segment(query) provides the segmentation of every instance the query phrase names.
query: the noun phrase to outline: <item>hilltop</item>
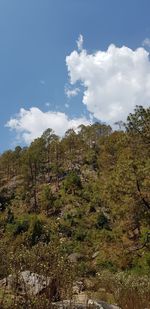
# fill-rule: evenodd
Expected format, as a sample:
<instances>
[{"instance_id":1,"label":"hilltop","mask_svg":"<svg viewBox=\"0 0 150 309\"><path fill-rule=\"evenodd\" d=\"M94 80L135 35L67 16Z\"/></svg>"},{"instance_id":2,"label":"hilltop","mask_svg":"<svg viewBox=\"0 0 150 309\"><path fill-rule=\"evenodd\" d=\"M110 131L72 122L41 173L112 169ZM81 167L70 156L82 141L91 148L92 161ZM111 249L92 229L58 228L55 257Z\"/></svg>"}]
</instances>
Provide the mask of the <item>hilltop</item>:
<instances>
[{"instance_id":1,"label":"hilltop","mask_svg":"<svg viewBox=\"0 0 150 309\"><path fill-rule=\"evenodd\" d=\"M79 279L84 281L85 289L92 295L118 303L120 298L122 308L144 308L138 306L148 306L150 302L149 296L150 254L150 109L145 109L141 106L137 106L133 114L129 115L125 125L118 121L119 130L113 131L109 125L98 123L87 126L81 125L77 133L71 129L66 132L65 136L61 139L49 128L45 131L41 137L34 140L29 147L22 148L18 146L13 150L5 151L0 157L0 273L0 280L14 272L28 270L53 277L59 290L59 295L56 299L66 298L70 292L73 281ZM129 295L134 298L135 307L126 304ZM118 286L122 294L117 295ZM139 283L141 279L143 283L142 288Z\"/></svg>"}]
</instances>

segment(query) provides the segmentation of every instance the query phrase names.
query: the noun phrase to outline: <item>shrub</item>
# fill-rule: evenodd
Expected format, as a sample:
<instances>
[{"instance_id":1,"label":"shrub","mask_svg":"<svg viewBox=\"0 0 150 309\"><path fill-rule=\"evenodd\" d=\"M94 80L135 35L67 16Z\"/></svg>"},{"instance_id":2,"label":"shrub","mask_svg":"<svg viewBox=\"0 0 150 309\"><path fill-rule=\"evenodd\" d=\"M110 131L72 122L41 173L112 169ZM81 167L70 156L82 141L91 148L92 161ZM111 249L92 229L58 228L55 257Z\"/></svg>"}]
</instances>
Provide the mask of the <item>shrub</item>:
<instances>
[{"instance_id":1,"label":"shrub","mask_svg":"<svg viewBox=\"0 0 150 309\"><path fill-rule=\"evenodd\" d=\"M145 308L149 308L150 304L150 281L148 276L140 276L132 275L128 273L122 272L114 274L110 273L109 271L105 271L97 274L98 278L97 284L98 286L102 286L106 291L107 292L113 294L114 299L117 304L122 308L135 309Z\"/></svg>"},{"instance_id":2,"label":"shrub","mask_svg":"<svg viewBox=\"0 0 150 309\"><path fill-rule=\"evenodd\" d=\"M28 242L30 246L34 246L35 245L40 241L47 243L50 241L50 229L47 229L45 225L44 226L44 222L37 217L34 217L30 227L28 238Z\"/></svg>"},{"instance_id":3,"label":"shrub","mask_svg":"<svg viewBox=\"0 0 150 309\"><path fill-rule=\"evenodd\" d=\"M73 172L70 172L65 179L63 185L64 183L64 188L66 192L71 193L76 193L74 192L78 189L81 189L82 185L81 186L81 181L80 177L77 173Z\"/></svg>"},{"instance_id":4,"label":"shrub","mask_svg":"<svg viewBox=\"0 0 150 309\"><path fill-rule=\"evenodd\" d=\"M97 218L96 227L96 228L101 229L110 229L109 225L109 221L107 217L102 213L100 213Z\"/></svg>"},{"instance_id":5,"label":"shrub","mask_svg":"<svg viewBox=\"0 0 150 309\"><path fill-rule=\"evenodd\" d=\"M22 233L26 233L24 232L28 231L29 227L29 220L27 218L23 218L23 219L17 221L14 226L14 233L13 231L14 236L18 235Z\"/></svg>"},{"instance_id":6,"label":"shrub","mask_svg":"<svg viewBox=\"0 0 150 309\"><path fill-rule=\"evenodd\" d=\"M80 241L84 241L87 235L86 231L84 229L80 228L78 228L75 233L75 237L74 235L75 239L75 240Z\"/></svg>"}]
</instances>

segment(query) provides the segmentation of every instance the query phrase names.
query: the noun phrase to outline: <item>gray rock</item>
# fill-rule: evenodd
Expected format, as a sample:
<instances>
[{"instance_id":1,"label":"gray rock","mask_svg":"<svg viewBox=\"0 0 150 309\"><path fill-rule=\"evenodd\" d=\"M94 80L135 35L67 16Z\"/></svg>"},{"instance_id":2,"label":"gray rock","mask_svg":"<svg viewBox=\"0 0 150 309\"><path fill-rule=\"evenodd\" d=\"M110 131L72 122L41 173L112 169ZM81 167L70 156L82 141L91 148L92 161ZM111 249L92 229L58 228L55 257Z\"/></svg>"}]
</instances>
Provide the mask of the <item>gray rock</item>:
<instances>
[{"instance_id":1,"label":"gray rock","mask_svg":"<svg viewBox=\"0 0 150 309\"><path fill-rule=\"evenodd\" d=\"M84 285L82 281L76 281L75 283L74 281L73 288L73 294L77 294L81 293L84 289Z\"/></svg>"},{"instance_id":2,"label":"gray rock","mask_svg":"<svg viewBox=\"0 0 150 309\"><path fill-rule=\"evenodd\" d=\"M76 309L84 309L88 308L99 309L122 309L115 305L113 305L107 304L107 303L103 301L99 301L91 299L88 299L88 297L86 293L84 292L82 292L75 296L74 296L72 300L64 300L60 302L58 302L52 303L53 307L57 309L71 309L69 308Z\"/></svg>"},{"instance_id":3,"label":"gray rock","mask_svg":"<svg viewBox=\"0 0 150 309\"><path fill-rule=\"evenodd\" d=\"M1 280L0 281L0 285L1 287L4 286L8 289L14 289L18 291L21 294L30 293L28 294L36 295L40 294L44 290L52 285L52 280L49 278L44 277L46 276L39 275L35 273L33 273L29 271L24 271L19 273L16 275L9 275L8 277Z\"/></svg>"},{"instance_id":4,"label":"gray rock","mask_svg":"<svg viewBox=\"0 0 150 309\"><path fill-rule=\"evenodd\" d=\"M122 309L120 308L119 307L115 305L107 304L106 302L102 301L98 301L90 299L88 301L88 306L94 306L94 308L105 309Z\"/></svg>"},{"instance_id":5,"label":"gray rock","mask_svg":"<svg viewBox=\"0 0 150 309\"><path fill-rule=\"evenodd\" d=\"M69 255L68 258L70 261L70 262L75 263L76 263L83 258L83 255L79 253L73 253Z\"/></svg>"},{"instance_id":6,"label":"gray rock","mask_svg":"<svg viewBox=\"0 0 150 309\"><path fill-rule=\"evenodd\" d=\"M78 293L80 294L74 295L72 300L74 304L78 304L87 305L88 301L88 297L86 293L84 292L83 292Z\"/></svg>"},{"instance_id":7,"label":"gray rock","mask_svg":"<svg viewBox=\"0 0 150 309\"><path fill-rule=\"evenodd\" d=\"M99 309L122 309L115 305L110 305L105 302L101 301L90 300L89 299L87 303L67 300L64 300L64 301L52 303L53 307L59 309L71 309L69 308L76 309L84 309L88 308Z\"/></svg>"},{"instance_id":8,"label":"gray rock","mask_svg":"<svg viewBox=\"0 0 150 309\"><path fill-rule=\"evenodd\" d=\"M29 293L35 295L39 294L42 291L47 287L50 286L51 281L50 278L47 278L41 275L35 274L37 273L32 273L29 271L25 271L20 273L20 282L25 289L28 289Z\"/></svg>"},{"instance_id":9,"label":"gray rock","mask_svg":"<svg viewBox=\"0 0 150 309\"><path fill-rule=\"evenodd\" d=\"M99 255L99 251L98 251L96 252L92 255L92 258L94 259Z\"/></svg>"},{"instance_id":10,"label":"gray rock","mask_svg":"<svg viewBox=\"0 0 150 309\"><path fill-rule=\"evenodd\" d=\"M74 301L66 300L62 300L64 301L56 302L52 303L53 308L60 309L71 309L69 308L74 309L83 309L87 308L86 305L77 303L72 302Z\"/></svg>"}]
</instances>

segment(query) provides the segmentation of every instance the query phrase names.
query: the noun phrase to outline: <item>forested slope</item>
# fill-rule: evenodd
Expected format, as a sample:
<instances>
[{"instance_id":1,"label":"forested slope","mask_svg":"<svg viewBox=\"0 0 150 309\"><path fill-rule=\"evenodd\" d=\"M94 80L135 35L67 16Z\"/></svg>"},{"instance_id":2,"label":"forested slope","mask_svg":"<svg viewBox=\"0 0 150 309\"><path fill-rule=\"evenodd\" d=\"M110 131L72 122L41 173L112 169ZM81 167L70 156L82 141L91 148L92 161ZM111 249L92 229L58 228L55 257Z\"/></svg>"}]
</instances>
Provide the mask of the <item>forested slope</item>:
<instances>
[{"instance_id":1,"label":"forested slope","mask_svg":"<svg viewBox=\"0 0 150 309\"><path fill-rule=\"evenodd\" d=\"M22 148L18 146L13 150L5 151L0 157L0 234L1 238L0 271L0 278L9 275L13 269L29 269L43 273L51 268L57 272L62 280L68 286L74 276L89 280L94 293L99 289L97 281L101 280L100 275L107 270L111 278L119 273L127 273L131 275L146 276L150 275L150 110L140 106L135 109L134 113L130 114L125 125L118 123L119 130L113 131L110 126L98 123L88 126L81 125L78 132L69 129L61 140L51 129L47 129L40 138L33 141L29 147ZM51 256L46 259L46 257L51 252ZM51 266L48 262L51 258ZM41 262L41 267L38 256Z\"/></svg>"}]
</instances>

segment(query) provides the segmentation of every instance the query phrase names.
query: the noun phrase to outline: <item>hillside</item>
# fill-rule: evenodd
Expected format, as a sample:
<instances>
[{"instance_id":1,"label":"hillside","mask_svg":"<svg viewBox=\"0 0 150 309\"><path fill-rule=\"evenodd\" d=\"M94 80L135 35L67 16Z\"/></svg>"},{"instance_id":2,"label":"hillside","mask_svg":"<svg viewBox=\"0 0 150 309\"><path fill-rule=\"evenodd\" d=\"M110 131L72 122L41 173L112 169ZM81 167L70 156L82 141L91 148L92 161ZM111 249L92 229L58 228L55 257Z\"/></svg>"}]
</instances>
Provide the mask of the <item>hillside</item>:
<instances>
[{"instance_id":1,"label":"hillside","mask_svg":"<svg viewBox=\"0 0 150 309\"><path fill-rule=\"evenodd\" d=\"M13 150L5 151L0 157L0 279L23 270L29 270L45 276L49 276L55 280L57 292L56 300L69 297L72 292L72 283L76 280L82 280L88 293L102 299L119 305L123 308L142 308L150 306L150 284L149 280L150 270L150 110L140 106L135 109L134 113L129 115L126 124L118 123L119 130L115 131L108 125L98 123L88 126L81 125L79 131L68 130L62 140L50 129L46 130L41 137L33 141L29 147L22 148L18 146ZM14 299L14 291L9 294L10 300L5 302L2 296L2 306L9 307ZM49 308L45 305L32 304L31 308Z\"/></svg>"}]
</instances>

